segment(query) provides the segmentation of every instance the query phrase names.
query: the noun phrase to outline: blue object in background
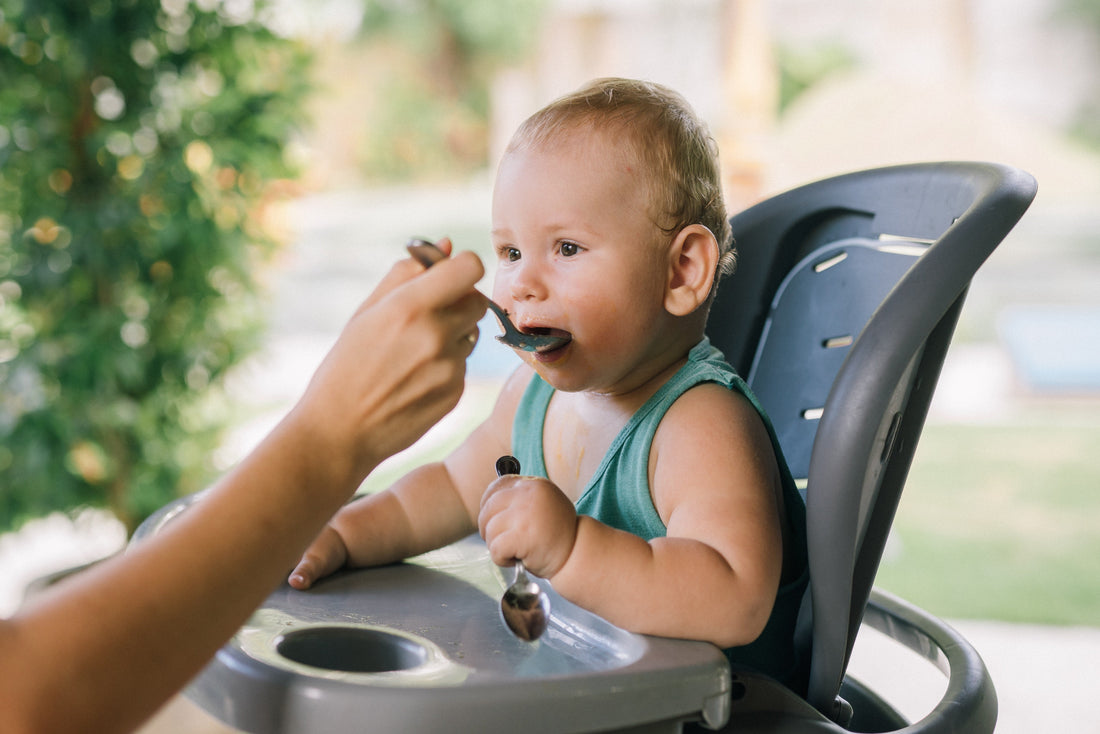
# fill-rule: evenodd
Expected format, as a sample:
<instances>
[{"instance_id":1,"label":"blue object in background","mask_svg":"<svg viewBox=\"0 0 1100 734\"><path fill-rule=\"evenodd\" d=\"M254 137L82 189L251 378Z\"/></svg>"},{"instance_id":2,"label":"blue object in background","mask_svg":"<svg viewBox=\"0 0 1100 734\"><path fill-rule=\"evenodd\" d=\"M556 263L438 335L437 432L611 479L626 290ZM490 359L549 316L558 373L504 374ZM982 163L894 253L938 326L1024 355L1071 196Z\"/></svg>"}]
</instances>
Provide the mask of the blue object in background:
<instances>
[{"instance_id":1,"label":"blue object in background","mask_svg":"<svg viewBox=\"0 0 1100 734\"><path fill-rule=\"evenodd\" d=\"M1100 306L1048 305L1021 305L1007 308L998 320L998 332L1009 353L1020 378L1031 389L1047 392L1100 392Z\"/></svg>"},{"instance_id":2,"label":"blue object in background","mask_svg":"<svg viewBox=\"0 0 1100 734\"><path fill-rule=\"evenodd\" d=\"M502 333L499 322L490 311L478 324L480 336L477 345L467 361L467 373L470 378L489 380L502 380L508 377L522 361L513 350L497 341L495 337Z\"/></svg>"}]
</instances>

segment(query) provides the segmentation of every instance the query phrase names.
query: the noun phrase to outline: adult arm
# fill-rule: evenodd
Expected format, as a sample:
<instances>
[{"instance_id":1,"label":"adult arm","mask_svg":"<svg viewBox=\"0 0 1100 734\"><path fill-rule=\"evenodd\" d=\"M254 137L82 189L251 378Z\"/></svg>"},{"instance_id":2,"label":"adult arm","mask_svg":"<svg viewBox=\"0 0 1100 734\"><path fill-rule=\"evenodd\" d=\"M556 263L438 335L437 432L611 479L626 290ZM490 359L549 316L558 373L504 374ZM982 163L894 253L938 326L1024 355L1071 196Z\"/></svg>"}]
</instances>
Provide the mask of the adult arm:
<instances>
[{"instance_id":1,"label":"adult arm","mask_svg":"<svg viewBox=\"0 0 1100 734\"><path fill-rule=\"evenodd\" d=\"M161 532L126 553L66 581L0 625L0 705L6 732L107 732L132 730L192 677L278 583L322 525L381 460L409 445L456 404L462 390L469 339L485 309L484 299L472 289L483 273L479 259L465 252L425 272L412 261L399 262L350 321L298 403L248 457L187 511Z\"/></svg>"}]
</instances>

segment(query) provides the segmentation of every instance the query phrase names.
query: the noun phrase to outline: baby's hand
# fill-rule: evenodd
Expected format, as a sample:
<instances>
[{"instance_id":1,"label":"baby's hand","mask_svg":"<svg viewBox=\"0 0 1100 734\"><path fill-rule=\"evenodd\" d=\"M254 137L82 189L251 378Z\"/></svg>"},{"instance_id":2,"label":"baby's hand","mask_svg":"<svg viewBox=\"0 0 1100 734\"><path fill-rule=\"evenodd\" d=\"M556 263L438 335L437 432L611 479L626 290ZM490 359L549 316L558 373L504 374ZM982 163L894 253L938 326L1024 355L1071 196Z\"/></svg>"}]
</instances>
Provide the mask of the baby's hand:
<instances>
[{"instance_id":1,"label":"baby's hand","mask_svg":"<svg viewBox=\"0 0 1100 734\"><path fill-rule=\"evenodd\" d=\"M492 560L498 565L509 565L517 559L522 560L529 571L542 578L550 578L565 565L573 548L577 530L577 515L573 504L556 485L546 479L511 475L506 475L493 482L483 495L479 517L479 532L486 541Z\"/></svg>"},{"instance_id":2,"label":"baby's hand","mask_svg":"<svg viewBox=\"0 0 1100 734\"><path fill-rule=\"evenodd\" d=\"M289 584L296 589L303 590L310 588L315 581L332 573L343 566L347 562L348 552L344 541L332 526L326 524L319 535L306 550L301 559L288 578Z\"/></svg>"}]
</instances>

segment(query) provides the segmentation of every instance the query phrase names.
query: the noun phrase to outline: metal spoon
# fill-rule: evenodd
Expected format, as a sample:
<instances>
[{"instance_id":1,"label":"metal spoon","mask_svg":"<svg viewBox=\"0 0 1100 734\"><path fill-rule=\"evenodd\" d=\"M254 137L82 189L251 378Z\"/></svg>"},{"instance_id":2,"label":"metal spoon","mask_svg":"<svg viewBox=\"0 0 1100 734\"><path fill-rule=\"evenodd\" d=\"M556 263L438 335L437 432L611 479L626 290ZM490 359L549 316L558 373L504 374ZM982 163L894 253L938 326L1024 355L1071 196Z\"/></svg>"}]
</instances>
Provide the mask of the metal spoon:
<instances>
[{"instance_id":1,"label":"metal spoon","mask_svg":"<svg viewBox=\"0 0 1100 734\"><path fill-rule=\"evenodd\" d=\"M489 305L500 322L505 333L495 338L505 345L525 351L536 352L547 352L562 347L571 340L567 337L548 335L527 334L515 327L504 310L492 300L487 299ZM411 238L406 245L409 254L426 268L445 258L445 254L431 242L420 238Z\"/></svg>"},{"instance_id":2,"label":"metal spoon","mask_svg":"<svg viewBox=\"0 0 1100 734\"><path fill-rule=\"evenodd\" d=\"M501 613L503 621L517 638L530 642L537 640L547 628L550 611L550 600L536 582L530 581L523 563L517 559L515 565L516 572L512 585L507 588L501 600ZM497 476L520 473L520 464L516 458L508 454L499 458L496 463Z\"/></svg>"}]
</instances>

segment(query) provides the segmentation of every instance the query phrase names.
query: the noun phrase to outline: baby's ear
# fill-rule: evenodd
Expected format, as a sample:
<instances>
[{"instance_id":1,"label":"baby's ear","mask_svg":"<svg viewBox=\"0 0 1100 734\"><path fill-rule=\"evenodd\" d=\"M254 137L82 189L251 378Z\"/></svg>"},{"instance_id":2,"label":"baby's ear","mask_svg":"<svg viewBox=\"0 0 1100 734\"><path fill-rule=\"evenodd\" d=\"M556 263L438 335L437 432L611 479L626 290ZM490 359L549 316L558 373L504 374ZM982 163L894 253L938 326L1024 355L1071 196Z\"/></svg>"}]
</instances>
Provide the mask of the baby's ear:
<instances>
[{"instance_id":1,"label":"baby's ear","mask_svg":"<svg viewBox=\"0 0 1100 734\"><path fill-rule=\"evenodd\" d=\"M669 313L676 316L685 316L691 314L708 300L713 284L720 251L715 236L708 228L700 224L693 224L681 229L672 242L669 252L669 265L664 306Z\"/></svg>"}]
</instances>

